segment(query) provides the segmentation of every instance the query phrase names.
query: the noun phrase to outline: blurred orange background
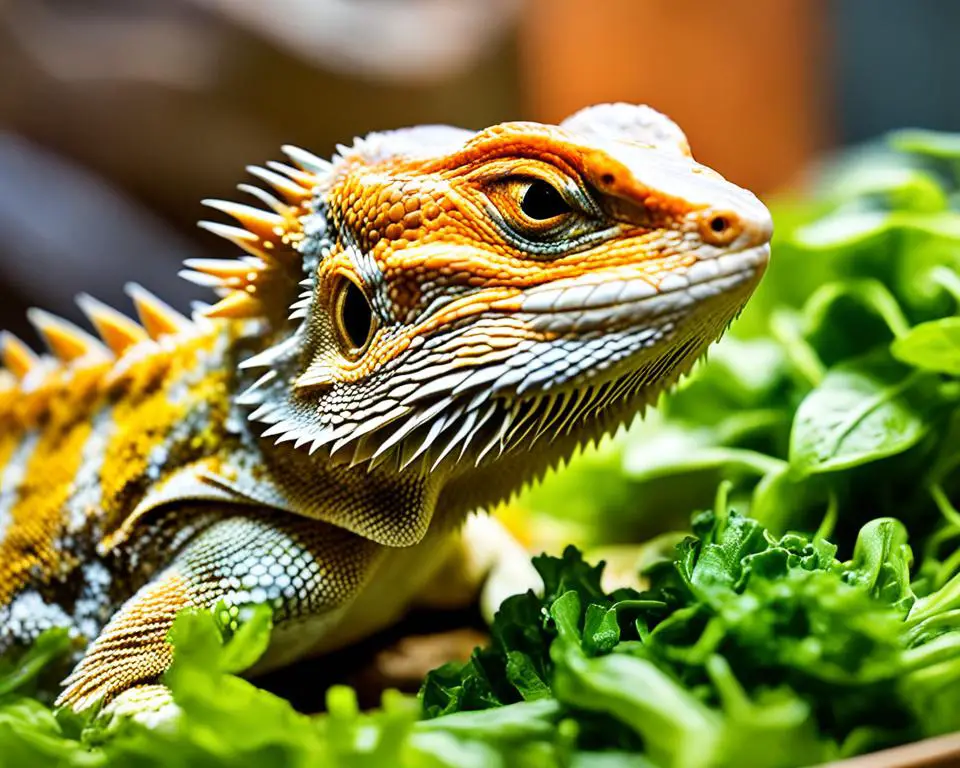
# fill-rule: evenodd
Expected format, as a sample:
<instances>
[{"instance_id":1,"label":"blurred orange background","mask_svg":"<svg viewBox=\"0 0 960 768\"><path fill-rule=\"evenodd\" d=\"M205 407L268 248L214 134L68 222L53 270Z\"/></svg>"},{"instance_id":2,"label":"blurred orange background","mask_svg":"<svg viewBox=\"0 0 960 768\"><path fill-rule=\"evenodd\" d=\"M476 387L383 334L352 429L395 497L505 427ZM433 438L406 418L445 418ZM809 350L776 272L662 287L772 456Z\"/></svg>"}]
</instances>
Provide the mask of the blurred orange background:
<instances>
[{"instance_id":1,"label":"blurred orange background","mask_svg":"<svg viewBox=\"0 0 960 768\"><path fill-rule=\"evenodd\" d=\"M296 143L324 156L367 131L432 121L478 128L507 119L558 120L587 104L616 99L651 104L681 123L699 159L763 196L799 185L812 159L829 147L905 122L887 104L908 101L913 122L960 128L958 115L925 111L947 80L898 90L882 78L924 63L931 35L949 36L960 16L946 4L918 2L934 15L918 22L894 0L727 0L722 3L661 0L203 0L5 0L0 12L0 323L33 339L22 318L25 307L36 303L77 319L70 298L82 289L126 309L121 283L134 278L182 308L199 293L174 276L183 257L231 254L231 247L196 229L204 197L236 197L244 166L278 157L281 143ZM936 61L936 71L949 78L950 66ZM872 38L884 47L870 60ZM890 48L883 35L905 42Z\"/></svg>"}]
</instances>

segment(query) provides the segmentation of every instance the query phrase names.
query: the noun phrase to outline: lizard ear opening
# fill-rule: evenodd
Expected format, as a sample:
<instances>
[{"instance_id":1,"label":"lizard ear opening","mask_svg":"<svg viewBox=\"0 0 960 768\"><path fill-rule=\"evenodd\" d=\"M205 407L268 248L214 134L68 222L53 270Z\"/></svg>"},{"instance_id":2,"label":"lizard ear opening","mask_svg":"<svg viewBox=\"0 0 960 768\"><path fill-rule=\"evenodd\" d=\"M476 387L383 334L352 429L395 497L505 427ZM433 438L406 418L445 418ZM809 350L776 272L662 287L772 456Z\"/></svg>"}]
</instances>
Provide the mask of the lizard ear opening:
<instances>
[{"instance_id":1,"label":"lizard ear opening","mask_svg":"<svg viewBox=\"0 0 960 768\"><path fill-rule=\"evenodd\" d=\"M343 353L350 359L357 359L365 352L374 334L375 326L373 310L365 294L357 283L342 275L334 291L333 316L334 323Z\"/></svg>"},{"instance_id":2,"label":"lizard ear opening","mask_svg":"<svg viewBox=\"0 0 960 768\"><path fill-rule=\"evenodd\" d=\"M621 102L591 106L576 112L561 123L562 128L587 138L610 139L643 143L665 151L690 157L691 153L687 138L678 125L661 113L645 105L635 105Z\"/></svg>"}]
</instances>

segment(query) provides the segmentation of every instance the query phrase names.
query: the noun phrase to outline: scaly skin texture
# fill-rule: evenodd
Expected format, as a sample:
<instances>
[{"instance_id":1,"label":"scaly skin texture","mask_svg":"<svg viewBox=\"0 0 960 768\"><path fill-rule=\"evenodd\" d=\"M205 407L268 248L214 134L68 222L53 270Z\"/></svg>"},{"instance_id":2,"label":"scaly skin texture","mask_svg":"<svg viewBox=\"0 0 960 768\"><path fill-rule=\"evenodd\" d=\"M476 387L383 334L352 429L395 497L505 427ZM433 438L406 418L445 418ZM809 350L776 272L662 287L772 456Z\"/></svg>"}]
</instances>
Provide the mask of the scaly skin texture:
<instances>
[{"instance_id":1,"label":"scaly skin texture","mask_svg":"<svg viewBox=\"0 0 960 768\"><path fill-rule=\"evenodd\" d=\"M456 537L468 512L506 497L584 444L625 423L686 372L742 308L766 267L771 231L770 215L756 198L693 160L680 128L649 108L620 104L587 108L561 124L507 123L476 133L436 125L370 135L326 161L293 147L286 150L293 164L250 169L273 190L242 185L265 209L209 200L242 226L205 225L248 252L236 261L194 260L183 276L213 288L221 299L187 319L138 287L131 287L139 324L85 296L79 300L100 339L39 310L30 315L52 354L38 357L9 334L1 341L6 373L0 412L0 651L27 643L48 626L68 626L82 654L58 701L77 709L154 685L171 659L166 634L179 608L225 605L228 619L250 602L272 605L277 630L261 669L342 646L395 620L430 586L431 576L474 544Z\"/></svg>"}]
</instances>

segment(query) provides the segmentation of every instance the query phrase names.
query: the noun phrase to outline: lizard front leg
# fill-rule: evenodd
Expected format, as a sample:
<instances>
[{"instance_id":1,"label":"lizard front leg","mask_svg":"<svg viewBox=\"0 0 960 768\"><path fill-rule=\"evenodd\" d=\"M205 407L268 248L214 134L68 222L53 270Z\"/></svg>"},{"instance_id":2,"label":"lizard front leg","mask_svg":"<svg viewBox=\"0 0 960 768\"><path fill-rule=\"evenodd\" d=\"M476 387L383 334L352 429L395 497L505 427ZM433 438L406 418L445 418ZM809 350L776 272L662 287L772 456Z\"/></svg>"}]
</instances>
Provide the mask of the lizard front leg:
<instances>
[{"instance_id":1,"label":"lizard front leg","mask_svg":"<svg viewBox=\"0 0 960 768\"><path fill-rule=\"evenodd\" d=\"M491 623L503 600L512 595L522 593L529 589L542 590L542 581L531 563L531 555L515 537L494 517L482 511L468 516L460 531L447 542L446 558L420 594L418 601L422 606L438 608L458 607L469 604L478 599L481 613L487 623Z\"/></svg>"},{"instance_id":2,"label":"lizard front leg","mask_svg":"<svg viewBox=\"0 0 960 768\"><path fill-rule=\"evenodd\" d=\"M189 606L211 609L222 601L225 605L268 604L273 610L277 643L268 652L280 663L309 653L312 647L336 630L339 616L362 587L376 561L381 547L339 528L305 518L253 508L222 511L224 515L200 532L173 557L172 561L122 605L99 634L66 681L57 703L81 711L99 700L105 702L131 688L155 683L172 661L172 649L166 637L178 611Z\"/></svg>"}]
</instances>

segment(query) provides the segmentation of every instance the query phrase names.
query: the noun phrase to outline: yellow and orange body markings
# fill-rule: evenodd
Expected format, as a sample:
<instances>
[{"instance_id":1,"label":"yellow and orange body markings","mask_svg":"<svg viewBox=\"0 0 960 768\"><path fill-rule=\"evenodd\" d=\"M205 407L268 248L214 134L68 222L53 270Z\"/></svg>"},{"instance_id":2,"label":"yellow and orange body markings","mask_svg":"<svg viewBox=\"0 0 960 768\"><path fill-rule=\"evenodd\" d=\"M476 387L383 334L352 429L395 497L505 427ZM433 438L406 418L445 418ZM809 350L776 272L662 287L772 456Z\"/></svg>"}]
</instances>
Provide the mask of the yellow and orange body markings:
<instances>
[{"instance_id":1,"label":"yellow and orange body markings","mask_svg":"<svg viewBox=\"0 0 960 768\"><path fill-rule=\"evenodd\" d=\"M149 341L120 360L88 363L82 359L32 372L23 382L0 394L0 483L9 478L13 485L0 489L0 606L9 602L24 586L66 579L78 560L68 543L92 537L86 549L108 550L132 511L151 485L190 461L215 454L225 444L224 429L228 400L228 370L222 358L227 322L211 323L205 333L186 333L162 347ZM190 414L202 406L204 417L190 421Z\"/></svg>"},{"instance_id":2,"label":"yellow and orange body markings","mask_svg":"<svg viewBox=\"0 0 960 768\"><path fill-rule=\"evenodd\" d=\"M4 442L15 444L14 451L5 450L5 468L12 459L20 464L13 472L5 471L5 476L18 478L17 486L0 488L4 498L6 523L0 543L0 604L5 602L32 577L54 573L70 554L57 549L55 539L65 523L64 507L81 461L82 449L92 430L91 413L103 402L99 381L106 373L107 364L99 364L67 375L66 369L55 369L44 375L46 379L30 393L6 392L4 417L8 428ZM21 446L27 447L21 454L16 451Z\"/></svg>"}]
</instances>

